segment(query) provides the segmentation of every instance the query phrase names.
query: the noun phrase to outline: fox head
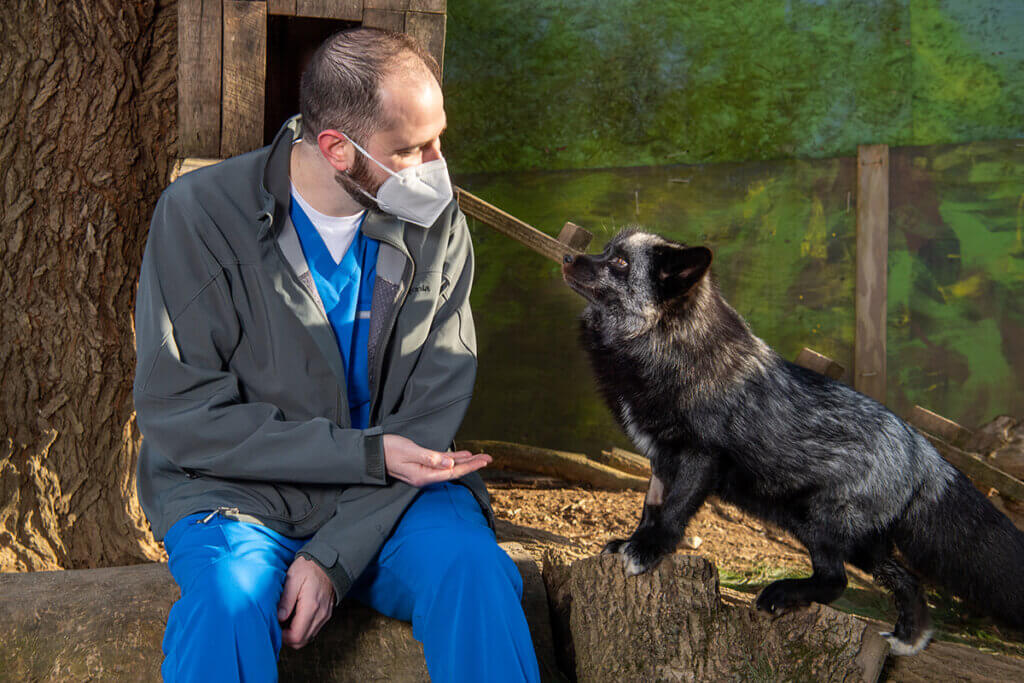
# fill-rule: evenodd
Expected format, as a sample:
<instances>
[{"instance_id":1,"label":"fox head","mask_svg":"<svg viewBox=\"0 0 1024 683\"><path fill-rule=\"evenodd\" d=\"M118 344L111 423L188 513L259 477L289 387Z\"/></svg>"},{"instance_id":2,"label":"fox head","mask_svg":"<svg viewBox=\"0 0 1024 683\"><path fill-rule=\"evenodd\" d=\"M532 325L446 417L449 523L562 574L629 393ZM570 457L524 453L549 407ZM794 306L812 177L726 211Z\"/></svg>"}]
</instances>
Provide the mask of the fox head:
<instances>
[{"instance_id":1,"label":"fox head","mask_svg":"<svg viewBox=\"0 0 1024 683\"><path fill-rule=\"evenodd\" d=\"M599 255L565 256L562 268L563 277L568 285L590 302L590 308L612 317L623 330L636 333L648 329L665 316L682 311L698 285L708 272L712 259L712 252L703 246L692 247L631 228L616 235Z\"/></svg>"}]
</instances>

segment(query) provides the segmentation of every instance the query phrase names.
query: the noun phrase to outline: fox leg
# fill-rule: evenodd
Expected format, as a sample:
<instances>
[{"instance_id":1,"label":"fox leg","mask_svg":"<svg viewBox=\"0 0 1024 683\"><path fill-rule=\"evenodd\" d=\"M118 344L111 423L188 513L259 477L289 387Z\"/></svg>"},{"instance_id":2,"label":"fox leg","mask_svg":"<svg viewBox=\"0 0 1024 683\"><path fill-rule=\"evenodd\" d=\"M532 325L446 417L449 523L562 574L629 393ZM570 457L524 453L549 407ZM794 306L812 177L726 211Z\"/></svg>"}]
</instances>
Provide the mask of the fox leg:
<instances>
[{"instance_id":1,"label":"fox leg","mask_svg":"<svg viewBox=\"0 0 1024 683\"><path fill-rule=\"evenodd\" d=\"M933 632L930 626L930 619L928 609L921 586L915 576L897 559L890 557L877 565L872 573L877 583L892 592L899 614L897 621L892 632L882 634L890 643L893 655L911 655L916 654L925 648L930 640Z\"/></svg>"},{"instance_id":2,"label":"fox leg","mask_svg":"<svg viewBox=\"0 0 1024 683\"><path fill-rule=\"evenodd\" d=\"M648 571L656 565L662 557L673 552L681 539L687 523L700 507L711 491L713 479L714 467L712 460L705 456L689 454L680 458L673 458L668 468L659 459L652 463L652 475L639 526L628 539L613 539L604 548L601 554L622 554L627 574L634 575Z\"/></svg>"},{"instance_id":3,"label":"fox leg","mask_svg":"<svg viewBox=\"0 0 1024 683\"><path fill-rule=\"evenodd\" d=\"M813 602L827 604L838 598L846 588L847 580L842 554L834 548L817 547L809 549L811 556L813 572L811 577L800 579L787 579L774 582L765 587L756 600L757 609L777 615L784 613L794 608L808 605Z\"/></svg>"}]
</instances>

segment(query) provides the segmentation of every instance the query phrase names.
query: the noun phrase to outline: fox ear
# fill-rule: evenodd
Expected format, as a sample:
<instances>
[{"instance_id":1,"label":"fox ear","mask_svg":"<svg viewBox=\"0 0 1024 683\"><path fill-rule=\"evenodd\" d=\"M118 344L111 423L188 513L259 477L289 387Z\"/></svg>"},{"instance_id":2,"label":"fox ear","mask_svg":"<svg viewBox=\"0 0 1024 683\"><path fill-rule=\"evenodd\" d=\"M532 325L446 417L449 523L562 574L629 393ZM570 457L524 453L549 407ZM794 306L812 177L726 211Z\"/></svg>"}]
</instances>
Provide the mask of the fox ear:
<instances>
[{"instance_id":1,"label":"fox ear","mask_svg":"<svg viewBox=\"0 0 1024 683\"><path fill-rule=\"evenodd\" d=\"M713 256L711 251L705 247L677 247L664 250L660 256L657 266L657 279L666 299L674 298L687 293L704 275L710 266Z\"/></svg>"}]
</instances>

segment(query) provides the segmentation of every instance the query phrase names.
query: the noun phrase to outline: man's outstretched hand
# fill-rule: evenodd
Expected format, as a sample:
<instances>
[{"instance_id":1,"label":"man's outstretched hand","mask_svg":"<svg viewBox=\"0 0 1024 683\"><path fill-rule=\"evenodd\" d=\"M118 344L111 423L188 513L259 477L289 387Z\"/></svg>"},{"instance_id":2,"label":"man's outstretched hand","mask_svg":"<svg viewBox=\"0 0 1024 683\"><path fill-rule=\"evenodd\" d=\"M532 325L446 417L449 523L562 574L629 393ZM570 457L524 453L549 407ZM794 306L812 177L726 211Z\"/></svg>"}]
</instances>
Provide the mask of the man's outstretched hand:
<instances>
[{"instance_id":1,"label":"man's outstretched hand","mask_svg":"<svg viewBox=\"0 0 1024 683\"><path fill-rule=\"evenodd\" d=\"M291 621L282 629L282 643L296 649L303 647L316 635L332 614L334 603L334 589L331 581L325 572L314 562L300 555L293 562L288 570L282 595L279 602L277 617L283 625L290 617Z\"/></svg>"},{"instance_id":2,"label":"man's outstretched hand","mask_svg":"<svg viewBox=\"0 0 1024 683\"><path fill-rule=\"evenodd\" d=\"M421 487L432 483L457 479L481 468L492 462L491 456L486 454L474 454L469 451L447 452L439 452L423 448L407 438L392 434L387 434L382 437L387 471L390 475L415 487Z\"/></svg>"}]
</instances>

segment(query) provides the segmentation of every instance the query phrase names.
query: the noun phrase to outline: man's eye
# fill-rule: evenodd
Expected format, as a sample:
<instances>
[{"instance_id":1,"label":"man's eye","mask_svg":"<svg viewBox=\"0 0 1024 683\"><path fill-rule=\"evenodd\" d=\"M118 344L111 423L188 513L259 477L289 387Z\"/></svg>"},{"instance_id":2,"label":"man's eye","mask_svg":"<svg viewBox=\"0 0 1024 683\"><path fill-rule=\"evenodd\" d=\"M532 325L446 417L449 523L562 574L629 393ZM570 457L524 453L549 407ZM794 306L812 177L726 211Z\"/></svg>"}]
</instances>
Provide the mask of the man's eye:
<instances>
[{"instance_id":1,"label":"man's eye","mask_svg":"<svg viewBox=\"0 0 1024 683\"><path fill-rule=\"evenodd\" d=\"M621 270L625 270L628 266L628 262L621 257L616 257L609 260L610 265L617 269Z\"/></svg>"}]
</instances>

